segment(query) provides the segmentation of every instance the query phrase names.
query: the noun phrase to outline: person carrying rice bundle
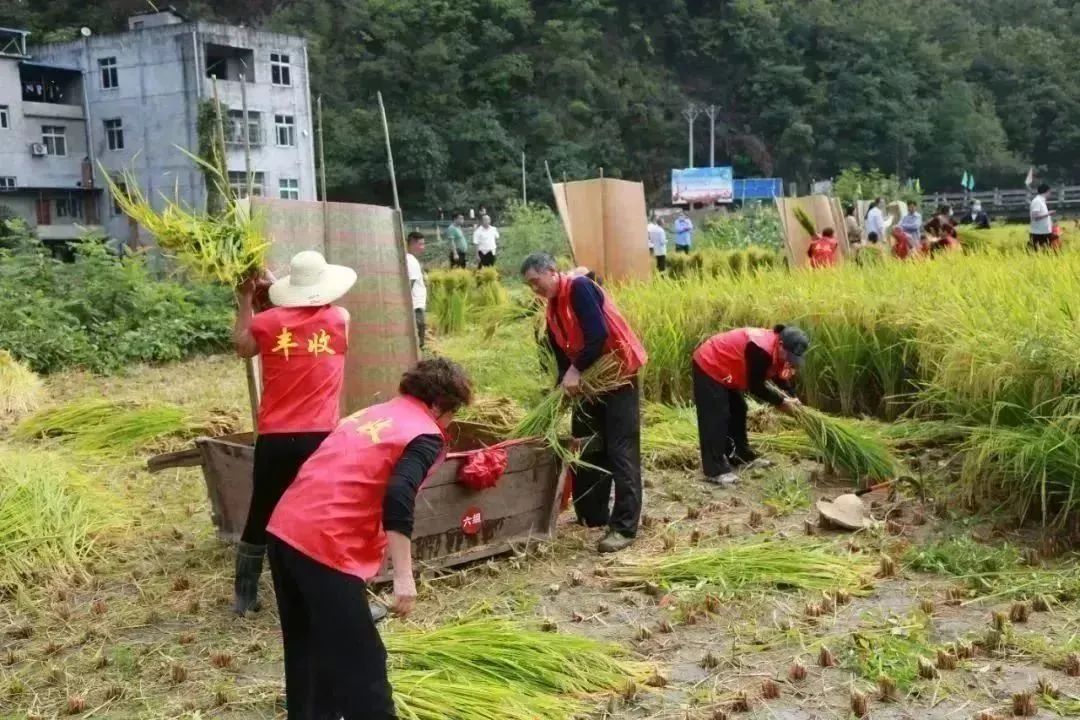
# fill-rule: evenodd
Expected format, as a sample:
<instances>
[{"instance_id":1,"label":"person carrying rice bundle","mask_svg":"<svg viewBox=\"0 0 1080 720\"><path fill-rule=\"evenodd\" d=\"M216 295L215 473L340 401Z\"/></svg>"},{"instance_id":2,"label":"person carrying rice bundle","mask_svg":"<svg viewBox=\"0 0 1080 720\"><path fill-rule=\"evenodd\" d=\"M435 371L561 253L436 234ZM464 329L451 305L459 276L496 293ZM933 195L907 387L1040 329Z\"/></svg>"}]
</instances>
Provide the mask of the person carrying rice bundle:
<instances>
[{"instance_id":1,"label":"person carrying rice bundle","mask_svg":"<svg viewBox=\"0 0 1080 720\"><path fill-rule=\"evenodd\" d=\"M636 375L647 360L645 349L602 287L580 268L569 274L559 272L555 260L543 252L530 254L521 265L522 277L537 296L546 300L547 339L554 353L559 371L558 381L567 395L581 394L582 375L603 356L610 355L617 360L626 383L614 390L586 398L573 412L571 423L573 437L586 441L573 483L574 507L580 522L589 527L607 527L608 531L598 545L599 553L616 552L632 544L637 533L642 507L642 486L640 460L640 389ZM614 485L614 503L610 499Z\"/></svg>"},{"instance_id":2,"label":"person carrying rice bundle","mask_svg":"<svg viewBox=\"0 0 1080 720\"><path fill-rule=\"evenodd\" d=\"M307 250L292 257L289 275L269 285L269 301L275 306L253 315L256 294L265 288L267 279L249 279L238 291L239 308L234 329L234 343L237 353L244 358L260 357L262 377L262 395L257 416L252 495L246 522L237 550L234 583L234 612L240 616L259 609L258 588L266 545L266 525L283 493L290 486L304 462L310 457L338 423L348 341L349 312L333 303L350 289L357 279L356 272L348 267L327 264L321 253Z\"/></svg>"},{"instance_id":3,"label":"person carrying rice bundle","mask_svg":"<svg viewBox=\"0 0 1080 720\"><path fill-rule=\"evenodd\" d=\"M387 655L368 606L367 586L378 573L388 551L393 569L394 612L404 617L412 611L416 596L411 547L416 492L445 459L447 444L445 431L456 412L472 401L471 381L460 366L444 358L422 361L402 375L397 398L366 408L343 420L305 464L276 507L267 528L269 558L282 628L288 719L383 720L396 717L387 668Z\"/></svg>"},{"instance_id":4,"label":"person carrying rice bundle","mask_svg":"<svg viewBox=\"0 0 1080 720\"><path fill-rule=\"evenodd\" d=\"M830 227L823 229L820 235L814 235L809 244L807 253L812 268L821 268L832 267L837 264L838 242L835 238L835 230Z\"/></svg>"},{"instance_id":5,"label":"person carrying rice bundle","mask_svg":"<svg viewBox=\"0 0 1080 720\"><path fill-rule=\"evenodd\" d=\"M741 328L714 335L699 346L693 354L693 380L702 467L706 482L730 487L739 481L735 468L748 465L758 459L756 453L750 448L748 437L746 392L786 413L799 403L787 384L801 365L810 340L800 328L777 325L772 330L761 328ZM782 394L769 386L770 381L780 387L787 395Z\"/></svg>"}]
</instances>

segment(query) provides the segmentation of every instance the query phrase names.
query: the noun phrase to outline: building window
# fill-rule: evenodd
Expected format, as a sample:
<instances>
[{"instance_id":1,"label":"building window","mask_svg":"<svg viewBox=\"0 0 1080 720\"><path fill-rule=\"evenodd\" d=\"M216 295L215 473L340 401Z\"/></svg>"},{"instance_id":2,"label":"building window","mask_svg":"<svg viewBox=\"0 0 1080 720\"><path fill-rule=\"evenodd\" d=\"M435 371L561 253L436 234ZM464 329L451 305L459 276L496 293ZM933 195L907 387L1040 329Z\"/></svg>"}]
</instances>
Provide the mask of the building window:
<instances>
[{"instance_id":1,"label":"building window","mask_svg":"<svg viewBox=\"0 0 1080 720\"><path fill-rule=\"evenodd\" d=\"M42 126L42 141L46 148L47 155L66 156L66 131L64 126Z\"/></svg>"},{"instance_id":2,"label":"building window","mask_svg":"<svg viewBox=\"0 0 1080 720\"><path fill-rule=\"evenodd\" d=\"M111 89L118 88L118 75L116 57L110 57L108 58L103 58L99 60L99 65L101 77L101 87L104 89Z\"/></svg>"},{"instance_id":3,"label":"building window","mask_svg":"<svg viewBox=\"0 0 1080 720\"><path fill-rule=\"evenodd\" d=\"M115 195L111 195L111 207L113 216L121 216L125 214L123 210L117 201ZM116 181L114 179L114 183L120 194L127 195L127 188L125 183Z\"/></svg>"},{"instance_id":4,"label":"building window","mask_svg":"<svg viewBox=\"0 0 1080 720\"><path fill-rule=\"evenodd\" d=\"M244 116L242 110L228 110L228 117L229 124L226 135L226 143L235 146L244 146ZM263 141L261 130L261 116L259 112L254 112L249 110L247 114L248 138L251 145L262 145Z\"/></svg>"},{"instance_id":5,"label":"building window","mask_svg":"<svg viewBox=\"0 0 1080 720\"><path fill-rule=\"evenodd\" d=\"M0 176L0 192L5 191L10 191L15 190L17 186L16 179L14 176Z\"/></svg>"},{"instance_id":6,"label":"building window","mask_svg":"<svg viewBox=\"0 0 1080 720\"><path fill-rule=\"evenodd\" d=\"M9 129L10 125L9 116L9 105L0 105L0 129Z\"/></svg>"},{"instance_id":7,"label":"building window","mask_svg":"<svg viewBox=\"0 0 1080 720\"><path fill-rule=\"evenodd\" d=\"M73 196L56 198L56 218L65 218L82 219L83 215L81 198Z\"/></svg>"},{"instance_id":8,"label":"building window","mask_svg":"<svg viewBox=\"0 0 1080 720\"><path fill-rule=\"evenodd\" d=\"M110 119L104 121L108 149L112 151L122 150L124 147L124 139L122 121L121 119Z\"/></svg>"},{"instance_id":9,"label":"building window","mask_svg":"<svg viewBox=\"0 0 1080 720\"><path fill-rule=\"evenodd\" d=\"M228 174L229 185L234 195L238 198L242 198L247 197L247 180L245 171L229 171ZM260 171L252 173L252 189L251 194L254 196L263 196L264 192L265 174Z\"/></svg>"},{"instance_id":10,"label":"building window","mask_svg":"<svg viewBox=\"0 0 1080 720\"><path fill-rule=\"evenodd\" d=\"M290 59L289 55L280 53L270 53L272 85L291 86L291 81Z\"/></svg>"},{"instance_id":11,"label":"building window","mask_svg":"<svg viewBox=\"0 0 1080 720\"><path fill-rule=\"evenodd\" d=\"M299 183L298 179L290 178L279 178L279 192L280 198L290 200L299 200Z\"/></svg>"},{"instance_id":12,"label":"building window","mask_svg":"<svg viewBox=\"0 0 1080 720\"><path fill-rule=\"evenodd\" d=\"M278 146L287 147L294 147L296 144L295 131L295 121L294 116L277 114L275 117L276 141Z\"/></svg>"}]
</instances>

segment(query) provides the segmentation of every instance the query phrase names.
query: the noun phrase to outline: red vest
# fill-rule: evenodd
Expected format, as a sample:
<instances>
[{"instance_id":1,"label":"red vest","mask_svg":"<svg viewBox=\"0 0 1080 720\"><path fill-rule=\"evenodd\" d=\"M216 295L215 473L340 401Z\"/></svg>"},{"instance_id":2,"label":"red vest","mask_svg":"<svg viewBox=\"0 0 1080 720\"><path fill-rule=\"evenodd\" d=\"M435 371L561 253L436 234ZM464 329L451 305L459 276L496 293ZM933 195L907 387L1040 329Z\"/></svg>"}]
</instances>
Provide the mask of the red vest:
<instances>
[{"instance_id":1,"label":"red vest","mask_svg":"<svg viewBox=\"0 0 1080 720\"><path fill-rule=\"evenodd\" d=\"M423 434L444 434L423 403L413 397L399 396L388 402L366 408L343 420L306 462L277 505L267 526L267 531L317 562L347 574L369 580L377 574L383 562L387 542L382 523L384 494L395 466L412 440ZM445 451L432 466L429 476L442 462Z\"/></svg>"},{"instance_id":2,"label":"red vest","mask_svg":"<svg viewBox=\"0 0 1080 720\"><path fill-rule=\"evenodd\" d=\"M811 267L816 268L830 267L836 265L836 253L838 245L837 241L823 236L815 236L810 243L808 253L810 260Z\"/></svg>"},{"instance_id":3,"label":"red vest","mask_svg":"<svg viewBox=\"0 0 1080 720\"><path fill-rule=\"evenodd\" d=\"M752 343L768 353L774 359L766 378L785 378L790 375L787 364L781 356L779 338L777 333L769 329L741 328L712 336L698 347L693 356L694 363L708 376L728 389L744 392L749 389L748 369L746 362L746 352L748 343Z\"/></svg>"},{"instance_id":4,"label":"red vest","mask_svg":"<svg viewBox=\"0 0 1080 720\"><path fill-rule=\"evenodd\" d=\"M309 432L330 432L335 426L340 416L340 400L343 384L346 352L348 348L346 323L341 309L331 305L317 307L291 308L278 307L259 313L253 319L251 329L258 345L262 369L262 394L256 430L261 434Z\"/></svg>"},{"instance_id":5,"label":"red vest","mask_svg":"<svg viewBox=\"0 0 1080 720\"><path fill-rule=\"evenodd\" d=\"M608 333L604 353L614 353L622 366L626 376L631 376L644 366L647 360L647 352L602 287L597 286L603 298L603 314ZM573 310L570 296L573 278L563 275L560 279L558 293L547 305L547 324L556 342L572 362L576 361L584 347L584 336L578 319Z\"/></svg>"}]
</instances>

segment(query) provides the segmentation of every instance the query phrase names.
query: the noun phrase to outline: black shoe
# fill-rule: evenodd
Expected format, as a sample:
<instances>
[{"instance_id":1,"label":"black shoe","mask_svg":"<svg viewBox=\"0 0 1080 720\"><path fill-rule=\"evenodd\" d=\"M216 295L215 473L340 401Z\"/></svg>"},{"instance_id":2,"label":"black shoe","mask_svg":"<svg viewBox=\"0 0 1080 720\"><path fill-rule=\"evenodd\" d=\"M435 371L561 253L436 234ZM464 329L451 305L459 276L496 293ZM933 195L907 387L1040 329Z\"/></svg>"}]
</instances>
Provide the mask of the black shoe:
<instances>
[{"instance_id":1,"label":"black shoe","mask_svg":"<svg viewBox=\"0 0 1080 720\"><path fill-rule=\"evenodd\" d=\"M748 447L736 449L729 459L733 467L738 467L748 465L758 460L760 456Z\"/></svg>"},{"instance_id":2,"label":"black shoe","mask_svg":"<svg viewBox=\"0 0 1080 720\"><path fill-rule=\"evenodd\" d=\"M243 616L250 612L258 612L261 608L261 604L258 598L258 587L263 565L263 559L265 551L265 545L254 545L240 541L237 547L234 587L234 613L239 616Z\"/></svg>"}]
</instances>

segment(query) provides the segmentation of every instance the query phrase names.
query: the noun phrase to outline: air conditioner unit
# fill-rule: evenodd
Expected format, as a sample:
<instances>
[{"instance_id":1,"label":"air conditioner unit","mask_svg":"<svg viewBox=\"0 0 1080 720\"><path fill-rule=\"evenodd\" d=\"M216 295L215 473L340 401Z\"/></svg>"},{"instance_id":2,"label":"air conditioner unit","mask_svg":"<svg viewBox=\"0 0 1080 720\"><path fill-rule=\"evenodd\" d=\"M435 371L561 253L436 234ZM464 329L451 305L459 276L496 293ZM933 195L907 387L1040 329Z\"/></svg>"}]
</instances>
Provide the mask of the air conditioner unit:
<instances>
[{"instance_id":1,"label":"air conditioner unit","mask_svg":"<svg viewBox=\"0 0 1080 720\"><path fill-rule=\"evenodd\" d=\"M30 143L30 151L33 156L47 156L47 150L46 146L42 143Z\"/></svg>"}]
</instances>

